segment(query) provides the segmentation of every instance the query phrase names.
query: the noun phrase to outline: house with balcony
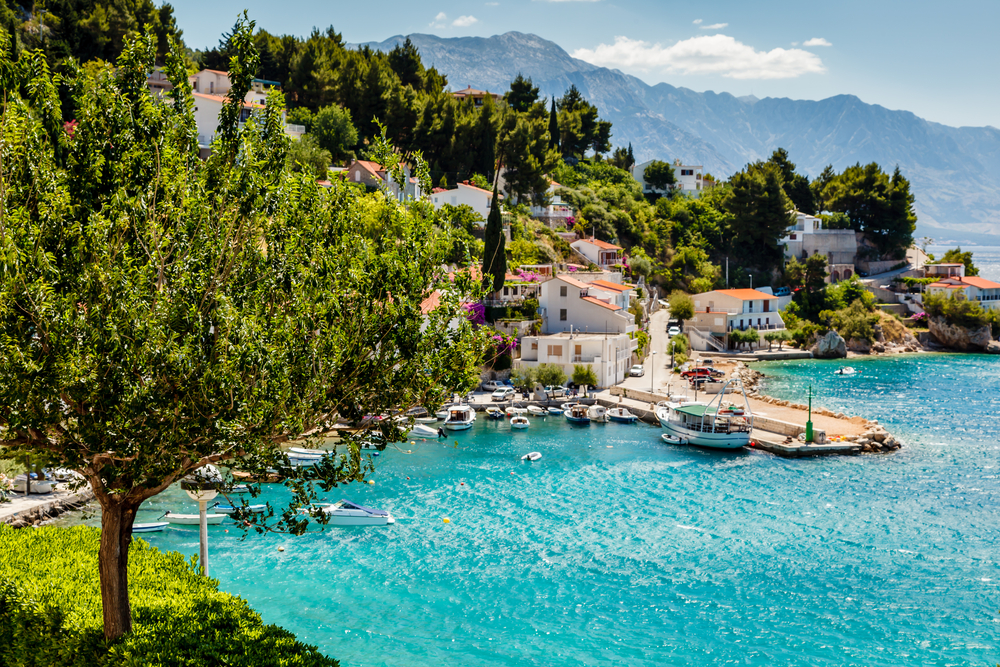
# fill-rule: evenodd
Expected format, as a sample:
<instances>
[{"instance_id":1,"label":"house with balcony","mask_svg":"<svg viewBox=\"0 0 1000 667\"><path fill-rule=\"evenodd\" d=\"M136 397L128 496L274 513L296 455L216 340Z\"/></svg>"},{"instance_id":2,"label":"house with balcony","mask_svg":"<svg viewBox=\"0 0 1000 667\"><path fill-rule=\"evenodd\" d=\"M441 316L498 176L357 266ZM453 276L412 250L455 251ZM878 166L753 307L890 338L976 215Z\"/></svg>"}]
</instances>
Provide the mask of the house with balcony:
<instances>
[{"instance_id":1,"label":"house with balcony","mask_svg":"<svg viewBox=\"0 0 1000 667\"><path fill-rule=\"evenodd\" d=\"M451 95L456 99L462 101L469 99L473 100L473 103L476 108L482 107L487 98L491 98L496 104L502 99L502 95L491 93L488 91L479 90L472 88L470 84L466 89L452 92Z\"/></svg>"},{"instance_id":2,"label":"house with balcony","mask_svg":"<svg viewBox=\"0 0 1000 667\"><path fill-rule=\"evenodd\" d=\"M977 276L956 275L952 277L945 277L934 283L925 286L925 294L941 294L950 298L953 294L956 298L979 302L982 307L988 309L1000 309L1000 284ZM961 269L964 275L964 265L958 265Z\"/></svg>"},{"instance_id":3,"label":"house with balcony","mask_svg":"<svg viewBox=\"0 0 1000 667\"><path fill-rule=\"evenodd\" d=\"M805 259L819 253L827 258L827 283L835 283L848 279L854 274L858 248L856 234L853 229L824 229L820 218L797 211L790 211L789 216L792 220L780 242L783 246L785 259Z\"/></svg>"},{"instance_id":4,"label":"house with balcony","mask_svg":"<svg viewBox=\"0 0 1000 667\"><path fill-rule=\"evenodd\" d=\"M693 295L695 315L685 328L693 348L700 351L723 350L728 349L728 334L735 329L743 331L753 328L762 334L768 331L785 329L785 325L778 311L779 297L755 289L724 289Z\"/></svg>"},{"instance_id":5,"label":"house with balcony","mask_svg":"<svg viewBox=\"0 0 1000 667\"><path fill-rule=\"evenodd\" d=\"M627 374L638 346L637 328L632 315L621 305L631 298L632 286L613 283L599 284L583 282L569 275L559 274L541 285L538 293L539 313L542 318L542 335L524 336L521 340L521 357L516 363L531 366L543 363L559 364L567 374L572 374L574 364L590 364L599 378L599 386L607 387L622 381Z\"/></svg>"},{"instance_id":6,"label":"house with balcony","mask_svg":"<svg viewBox=\"0 0 1000 667\"><path fill-rule=\"evenodd\" d=\"M621 265L623 256L623 248L614 244L592 238L586 239L578 239L569 245L589 262L596 265L602 270L611 270Z\"/></svg>"},{"instance_id":7,"label":"house with balcony","mask_svg":"<svg viewBox=\"0 0 1000 667\"><path fill-rule=\"evenodd\" d=\"M194 113L198 135L199 155L205 160L211 152L211 146L218 132L219 116L231 87L228 73L216 70L205 69L189 77L194 99ZM280 83L261 79L254 79L249 90L244 97L244 103L239 122L244 124L253 114L262 111L266 106L268 92L273 88L280 88ZM285 123L284 127L287 134L294 139L300 138L305 132L305 126ZM282 121L286 117L283 110Z\"/></svg>"},{"instance_id":8,"label":"house with balcony","mask_svg":"<svg viewBox=\"0 0 1000 667\"><path fill-rule=\"evenodd\" d=\"M924 265L924 269L925 277L957 278L960 279L965 276L965 265L961 263L935 263Z\"/></svg>"},{"instance_id":9,"label":"house with balcony","mask_svg":"<svg viewBox=\"0 0 1000 667\"><path fill-rule=\"evenodd\" d=\"M448 204L454 206L467 205L483 217L483 221L480 225L484 226L492 205L493 192L470 184L466 181L458 184L454 189L447 190L438 188L431 194L431 202L437 210ZM498 194L499 199L503 200L503 194Z\"/></svg>"},{"instance_id":10,"label":"house with balcony","mask_svg":"<svg viewBox=\"0 0 1000 667\"><path fill-rule=\"evenodd\" d=\"M655 160L650 160L633 166L631 170L632 176L640 185L644 194L650 195L654 194L665 195L674 192L682 192L696 196L703 190L713 186L714 181L704 179L704 169L702 165L686 165L679 159L675 159L672 165L674 171L675 183L666 189L654 188L645 179L645 170Z\"/></svg>"},{"instance_id":11,"label":"house with balcony","mask_svg":"<svg viewBox=\"0 0 1000 667\"><path fill-rule=\"evenodd\" d=\"M574 215L574 209L563 201L557 191L564 186L551 180L546 192L546 200L548 204L544 206L531 206L531 216L553 229L566 230L567 223Z\"/></svg>"}]
</instances>

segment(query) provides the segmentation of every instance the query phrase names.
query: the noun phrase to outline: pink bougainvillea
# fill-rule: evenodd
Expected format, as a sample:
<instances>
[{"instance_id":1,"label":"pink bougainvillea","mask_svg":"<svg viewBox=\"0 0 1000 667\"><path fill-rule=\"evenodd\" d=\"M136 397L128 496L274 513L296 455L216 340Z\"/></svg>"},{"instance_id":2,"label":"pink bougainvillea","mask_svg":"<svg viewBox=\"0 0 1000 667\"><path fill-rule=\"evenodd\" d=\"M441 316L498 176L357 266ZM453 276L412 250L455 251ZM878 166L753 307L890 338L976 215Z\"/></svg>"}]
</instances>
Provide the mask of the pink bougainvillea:
<instances>
[{"instance_id":1,"label":"pink bougainvillea","mask_svg":"<svg viewBox=\"0 0 1000 667\"><path fill-rule=\"evenodd\" d=\"M926 325L929 319L927 313L922 311L916 314L912 318L914 322L922 325Z\"/></svg>"},{"instance_id":2,"label":"pink bougainvillea","mask_svg":"<svg viewBox=\"0 0 1000 667\"><path fill-rule=\"evenodd\" d=\"M472 323L478 325L484 325L486 321L485 316L486 310L485 305L479 302L465 303L463 307L466 312L466 318Z\"/></svg>"},{"instance_id":3,"label":"pink bougainvillea","mask_svg":"<svg viewBox=\"0 0 1000 667\"><path fill-rule=\"evenodd\" d=\"M517 338L511 335L501 333L497 333L490 337L498 355L506 355L511 353L517 348Z\"/></svg>"},{"instance_id":4,"label":"pink bougainvillea","mask_svg":"<svg viewBox=\"0 0 1000 667\"><path fill-rule=\"evenodd\" d=\"M74 134L78 124L77 120L72 120L64 123L64 131L72 138Z\"/></svg>"},{"instance_id":5,"label":"pink bougainvillea","mask_svg":"<svg viewBox=\"0 0 1000 667\"><path fill-rule=\"evenodd\" d=\"M574 216L568 216L565 220L566 226L568 229L572 229L575 225L576 221Z\"/></svg>"}]
</instances>

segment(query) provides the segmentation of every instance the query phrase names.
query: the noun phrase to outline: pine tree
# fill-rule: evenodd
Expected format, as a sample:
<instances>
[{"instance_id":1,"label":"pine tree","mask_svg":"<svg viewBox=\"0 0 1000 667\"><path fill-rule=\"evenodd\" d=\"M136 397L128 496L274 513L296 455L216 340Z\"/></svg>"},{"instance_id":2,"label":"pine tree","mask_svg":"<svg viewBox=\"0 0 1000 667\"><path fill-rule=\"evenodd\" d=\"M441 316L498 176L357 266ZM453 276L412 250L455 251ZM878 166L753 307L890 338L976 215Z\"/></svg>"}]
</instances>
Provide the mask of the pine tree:
<instances>
[{"instance_id":1,"label":"pine tree","mask_svg":"<svg viewBox=\"0 0 1000 667\"><path fill-rule=\"evenodd\" d=\"M503 286L506 273L506 261L505 240L499 204L499 196L496 183L494 183L493 195L484 235L483 276L483 289L492 292L498 292Z\"/></svg>"},{"instance_id":2,"label":"pine tree","mask_svg":"<svg viewBox=\"0 0 1000 667\"><path fill-rule=\"evenodd\" d=\"M627 159L627 163L626 170L630 170L636 164L631 143L629 143L628 148Z\"/></svg>"},{"instance_id":3,"label":"pine tree","mask_svg":"<svg viewBox=\"0 0 1000 667\"><path fill-rule=\"evenodd\" d=\"M560 133L555 100L553 97L549 120L549 136L550 134L549 144L550 148L558 151L560 147L559 142Z\"/></svg>"}]
</instances>

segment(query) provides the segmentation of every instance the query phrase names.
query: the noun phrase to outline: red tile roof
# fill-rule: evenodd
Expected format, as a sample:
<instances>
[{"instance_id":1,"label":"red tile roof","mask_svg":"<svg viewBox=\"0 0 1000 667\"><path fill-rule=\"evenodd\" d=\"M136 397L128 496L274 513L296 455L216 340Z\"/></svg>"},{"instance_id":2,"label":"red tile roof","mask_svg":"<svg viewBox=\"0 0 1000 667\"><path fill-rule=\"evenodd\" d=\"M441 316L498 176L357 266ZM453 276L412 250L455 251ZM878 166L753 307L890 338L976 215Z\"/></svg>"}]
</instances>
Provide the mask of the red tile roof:
<instances>
[{"instance_id":1,"label":"red tile roof","mask_svg":"<svg viewBox=\"0 0 1000 667\"><path fill-rule=\"evenodd\" d=\"M967 286L965 285L952 282L935 282L926 286L929 287L935 287L953 289L963 289Z\"/></svg>"},{"instance_id":2,"label":"red tile roof","mask_svg":"<svg viewBox=\"0 0 1000 667\"><path fill-rule=\"evenodd\" d=\"M487 194L492 196L492 191L483 189L476 186L464 183L458 183L458 187L471 189L477 191ZM503 198L503 195L498 193L499 198Z\"/></svg>"},{"instance_id":3,"label":"red tile roof","mask_svg":"<svg viewBox=\"0 0 1000 667\"><path fill-rule=\"evenodd\" d=\"M593 285L600 288L615 291L621 293L631 290L633 285L623 285L614 283L600 279L601 280L596 280L591 283Z\"/></svg>"},{"instance_id":4,"label":"red tile roof","mask_svg":"<svg viewBox=\"0 0 1000 667\"><path fill-rule=\"evenodd\" d=\"M440 305L440 292L436 290L427 297L427 298L422 301L420 306L421 310L421 313L426 315L435 309Z\"/></svg>"},{"instance_id":5,"label":"red tile roof","mask_svg":"<svg viewBox=\"0 0 1000 667\"><path fill-rule=\"evenodd\" d=\"M607 250L622 250L622 248L616 245L595 239L596 238L591 237L590 239L581 239L585 242L589 243L598 247L599 248Z\"/></svg>"},{"instance_id":6,"label":"red tile roof","mask_svg":"<svg viewBox=\"0 0 1000 667\"><path fill-rule=\"evenodd\" d=\"M588 284L571 277L565 274L560 274L555 277L573 286L583 289L587 289L589 286Z\"/></svg>"},{"instance_id":7,"label":"red tile roof","mask_svg":"<svg viewBox=\"0 0 1000 667\"><path fill-rule=\"evenodd\" d=\"M771 295L752 289L725 289L721 290L715 290L715 292L736 298L744 301L749 300L757 300L762 299L769 300L774 299L775 301L778 297Z\"/></svg>"},{"instance_id":8,"label":"red tile roof","mask_svg":"<svg viewBox=\"0 0 1000 667\"><path fill-rule=\"evenodd\" d=\"M613 305L600 300L593 297L588 296L583 298L583 300L593 303L610 310L614 311L621 310L620 306Z\"/></svg>"},{"instance_id":9,"label":"red tile roof","mask_svg":"<svg viewBox=\"0 0 1000 667\"><path fill-rule=\"evenodd\" d=\"M977 276L966 276L960 279L965 283L976 287L980 289L996 289L1000 288L1000 284L992 281L981 278Z\"/></svg>"},{"instance_id":10,"label":"red tile roof","mask_svg":"<svg viewBox=\"0 0 1000 667\"><path fill-rule=\"evenodd\" d=\"M362 160L357 160L354 164L358 165L358 166L367 171L375 177L380 179L381 177L379 173L380 169L380 166L373 162Z\"/></svg>"}]
</instances>

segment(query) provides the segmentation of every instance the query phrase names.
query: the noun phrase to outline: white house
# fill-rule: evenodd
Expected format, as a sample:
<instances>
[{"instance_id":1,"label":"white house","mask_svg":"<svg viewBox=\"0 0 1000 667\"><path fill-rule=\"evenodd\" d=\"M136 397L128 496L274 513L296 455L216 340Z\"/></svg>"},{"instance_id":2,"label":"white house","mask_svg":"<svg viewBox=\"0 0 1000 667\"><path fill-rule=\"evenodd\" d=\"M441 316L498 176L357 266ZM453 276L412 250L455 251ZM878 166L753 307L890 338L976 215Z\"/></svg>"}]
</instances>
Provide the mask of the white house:
<instances>
[{"instance_id":1,"label":"white house","mask_svg":"<svg viewBox=\"0 0 1000 667\"><path fill-rule=\"evenodd\" d=\"M492 191L483 189L467 183L458 183L456 188L448 190L440 189L435 189L431 196L431 201L436 210L447 204L457 206L465 204L471 207L485 219L488 217L492 202L493 195ZM503 194L497 194L502 200Z\"/></svg>"},{"instance_id":2,"label":"white house","mask_svg":"<svg viewBox=\"0 0 1000 667\"><path fill-rule=\"evenodd\" d=\"M540 286L538 298L540 311L543 319L543 332L550 333L573 331L631 334L637 330L631 314L626 311L632 292L632 286L626 285L584 283L567 274L560 274Z\"/></svg>"},{"instance_id":3,"label":"white house","mask_svg":"<svg viewBox=\"0 0 1000 667\"><path fill-rule=\"evenodd\" d=\"M205 159L211 151L211 145L218 131L219 116L231 86L228 73L207 69L189 77L192 87L195 106L194 113L198 134L200 156ZM239 122L244 123L256 112L265 109L267 93L271 88L281 87L279 83L260 79L254 79L250 89L244 97L244 103ZM285 123L285 133L294 138L300 138L305 132L304 126ZM286 115L282 112L283 121Z\"/></svg>"},{"instance_id":4,"label":"white house","mask_svg":"<svg viewBox=\"0 0 1000 667\"><path fill-rule=\"evenodd\" d=\"M853 229L823 229L821 219L798 211L789 211L790 217L794 213L795 221L786 228L785 236L779 241L784 247L784 255L786 259L794 258L804 259L816 254L826 256L828 265L828 274L826 282L833 283L848 279L853 275L857 252L856 234Z\"/></svg>"},{"instance_id":5,"label":"white house","mask_svg":"<svg viewBox=\"0 0 1000 667\"><path fill-rule=\"evenodd\" d=\"M531 206L531 216L543 222L551 228L565 229L567 220L574 216L574 211L568 204L563 201L557 191L564 186L551 180L546 192L546 199L549 203L545 206Z\"/></svg>"},{"instance_id":6,"label":"white house","mask_svg":"<svg viewBox=\"0 0 1000 667\"><path fill-rule=\"evenodd\" d=\"M685 326L692 348L700 351L723 350L728 347L727 334L735 329L744 330L754 328L762 334L767 331L784 329L785 325L778 311L779 297L752 289L724 289L693 295L695 314L689 324Z\"/></svg>"},{"instance_id":7,"label":"white house","mask_svg":"<svg viewBox=\"0 0 1000 667\"><path fill-rule=\"evenodd\" d=\"M975 276L955 275L957 276L943 278L937 282L925 286L925 293L931 294L958 295L958 298L975 301L979 301L983 308L992 309L1000 309L1000 283L998 283ZM961 267L964 274L964 265L957 265Z\"/></svg>"},{"instance_id":8,"label":"white house","mask_svg":"<svg viewBox=\"0 0 1000 667\"><path fill-rule=\"evenodd\" d=\"M937 263L933 264L924 264L925 277L962 278L965 276L965 266L961 263Z\"/></svg>"},{"instance_id":9,"label":"white house","mask_svg":"<svg viewBox=\"0 0 1000 667\"><path fill-rule=\"evenodd\" d=\"M349 182L358 183L379 188L386 184L391 194L401 201L420 198L421 192L418 179L412 176L410 168L405 163L400 163L404 178L404 186L402 190L389 173L375 162L363 160L354 160L346 170L346 177Z\"/></svg>"},{"instance_id":10,"label":"white house","mask_svg":"<svg viewBox=\"0 0 1000 667\"><path fill-rule=\"evenodd\" d=\"M677 158L672 165L674 170L675 184L669 189L654 188L645 181L645 169L655 160L650 160L633 166L631 171L634 179L639 183L644 193L649 194L667 194L669 190L684 192L698 197L701 190L711 186L712 182L704 180L703 165L685 165Z\"/></svg>"},{"instance_id":11,"label":"white house","mask_svg":"<svg viewBox=\"0 0 1000 667\"><path fill-rule=\"evenodd\" d=\"M623 248L613 244L591 238L589 239L580 239L573 242L569 245L589 261L603 270L608 270L613 267L621 264L623 255Z\"/></svg>"},{"instance_id":12,"label":"white house","mask_svg":"<svg viewBox=\"0 0 1000 667\"><path fill-rule=\"evenodd\" d=\"M627 334L598 334L575 331L543 336L526 336L521 339L521 357L514 363L518 366L535 367L542 363L557 364L568 376L572 375L575 365L591 365L598 379L598 387L607 387L617 384L625 379L632 364L632 356L637 346L637 341L632 340Z\"/></svg>"}]
</instances>

